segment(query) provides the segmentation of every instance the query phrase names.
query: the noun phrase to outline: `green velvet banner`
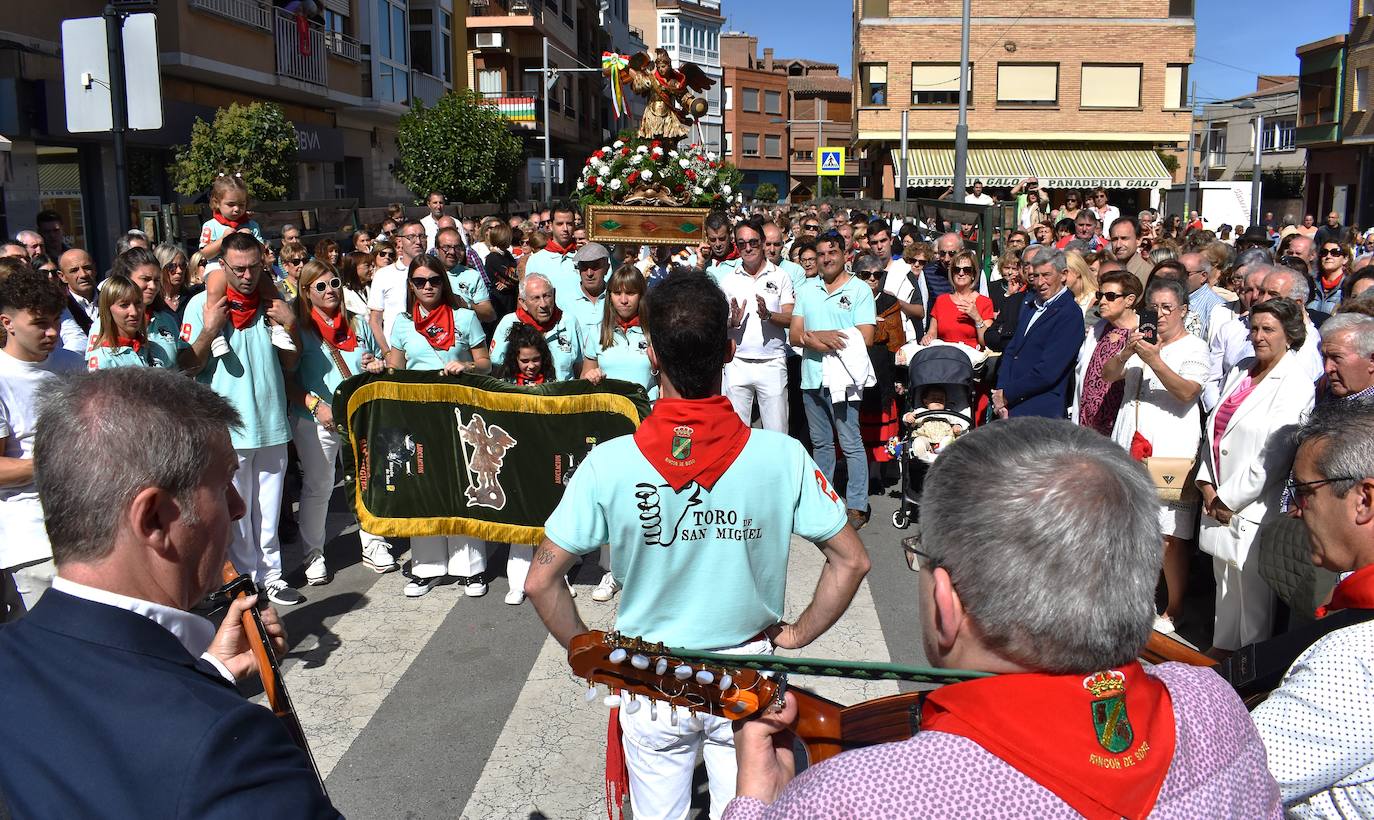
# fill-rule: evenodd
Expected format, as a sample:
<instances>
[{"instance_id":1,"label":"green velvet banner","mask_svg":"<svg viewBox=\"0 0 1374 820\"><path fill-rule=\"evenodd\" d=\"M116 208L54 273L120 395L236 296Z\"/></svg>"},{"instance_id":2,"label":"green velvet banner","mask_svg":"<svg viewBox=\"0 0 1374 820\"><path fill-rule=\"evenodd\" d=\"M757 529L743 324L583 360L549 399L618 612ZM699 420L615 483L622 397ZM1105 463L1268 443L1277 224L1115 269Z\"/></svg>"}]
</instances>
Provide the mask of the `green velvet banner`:
<instances>
[{"instance_id":1,"label":"green velvet banner","mask_svg":"<svg viewBox=\"0 0 1374 820\"><path fill-rule=\"evenodd\" d=\"M518 387L490 377L471 375L448 377L436 371L396 371L352 377L337 388L332 406L341 422L348 494L362 527L382 536L469 535L493 541L532 544L542 539L543 525L558 504L569 478L594 445L633 432L649 410L646 394L638 384L608 379L596 386L582 380Z\"/></svg>"}]
</instances>

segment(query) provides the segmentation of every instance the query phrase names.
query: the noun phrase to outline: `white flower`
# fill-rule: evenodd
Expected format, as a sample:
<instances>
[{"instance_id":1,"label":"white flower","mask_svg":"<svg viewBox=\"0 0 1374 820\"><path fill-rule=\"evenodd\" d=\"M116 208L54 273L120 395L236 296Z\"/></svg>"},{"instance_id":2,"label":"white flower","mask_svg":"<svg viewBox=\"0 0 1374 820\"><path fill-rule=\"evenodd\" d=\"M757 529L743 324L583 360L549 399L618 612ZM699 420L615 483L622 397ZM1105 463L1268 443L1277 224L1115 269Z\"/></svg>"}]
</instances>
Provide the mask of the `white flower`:
<instances>
[{"instance_id":1,"label":"white flower","mask_svg":"<svg viewBox=\"0 0 1374 820\"><path fill-rule=\"evenodd\" d=\"M645 169L641 174L641 178L645 180L651 180L653 177L653 171Z\"/></svg>"},{"instance_id":2,"label":"white flower","mask_svg":"<svg viewBox=\"0 0 1374 820\"><path fill-rule=\"evenodd\" d=\"M728 196L732 193L732 189L730 185L722 185L722 191L724 195Z\"/></svg>"},{"instance_id":3,"label":"white flower","mask_svg":"<svg viewBox=\"0 0 1374 820\"><path fill-rule=\"evenodd\" d=\"M610 169L608 164L604 163L600 163L597 167L597 173L602 176L606 175L610 173Z\"/></svg>"},{"instance_id":4,"label":"white flower","mask_svg":"<svg viewBox=\"0 0 1374 820\"><path fill-rule=\"evenodd\" d=\"M678 157L678 153L676 150L672 150L668 152L668 156L671 158L676 158Z\"/></svg>"},{"instance_id":5,"label":"white flower","mask_svg":"<svg viewBox=\"0 0 1374 820\"><path fill-rule=\"evenodd\" d=\"M604 146L601 150L605 153L610 153L612 149L608 146Z\"/></svg>"},{"instance_id":6,"label":"white flower","mask_svg":"<svg viewBox=\"0 0 1374 820\"><path fill-rule=\"evenodd\" d=\"M717 158L717 154L714 152L708 152L706 155L708 161L714 162Z\"/></svg>"},{"instance_id":7,"label":"white flower","mask_svg":"<svg viewBox=\"0 0 1374 820\"><path fill-rule=\"evenodd\" d=\"M651 154L656 157L661 157L665 153L661 147L656 147L652 149Z\"/></svg>"},{"instance_id":8,"label":"white flower","mask_svg":"<svg viewBox=\"0 0 1374 820\"><path fill-rule=\"evenodd\" d=\"M703 194L703 188L699 185L693 187L693 195L699 196Z\"/></svg>"},{"instance_id":9,"label":"white flower","mask_svg":"<svg viewBox=\"0 0 1374 820\"><path fill-rule=\"evenodd\" d=\"M608 187L612 190L619 190L622 186L621 180L617 178L618 179L613 179L608 183Z\"/></svg>"},{"instance_id":10,"label":"white flower","mask_svg":"<svg viewBox=\"0 0 1374 820\"><path fill-rule=\"evenodd\" d=\"M613 143L613 148L618 149L622 148L625 144L623 140L618 140Z\"/></svg>"},{"instance_id":11,"label":"white flower","mask_svg":"<svg viewBox=\"0 0 1374 820\"><path fill-rule=\"evenodd\" d=\"M580 190L584 189L586 185L586 180L584 179L579 181L577 185L577 189Z\"/></svg>"},{"instance_id":12,"label":"white flower","mask_svg":"<svg viewBox=\"0 0 1374 820\"><path fill-rule=\"evenodd\" d=\"M643 154L649 152L649 146L641 144L637 148L637 152Z\"/></svg>"},{"instance_id":13,"label":"white flower","mask_svg":"<svg viewBox=\"0 0 1374 820\"><path fill-rule=\"evenodd\" d=\"M684 169L689 167L690 163L687 159L680 159L679 162L680 167L684 168Z\"/></svg>"}]
</instances>

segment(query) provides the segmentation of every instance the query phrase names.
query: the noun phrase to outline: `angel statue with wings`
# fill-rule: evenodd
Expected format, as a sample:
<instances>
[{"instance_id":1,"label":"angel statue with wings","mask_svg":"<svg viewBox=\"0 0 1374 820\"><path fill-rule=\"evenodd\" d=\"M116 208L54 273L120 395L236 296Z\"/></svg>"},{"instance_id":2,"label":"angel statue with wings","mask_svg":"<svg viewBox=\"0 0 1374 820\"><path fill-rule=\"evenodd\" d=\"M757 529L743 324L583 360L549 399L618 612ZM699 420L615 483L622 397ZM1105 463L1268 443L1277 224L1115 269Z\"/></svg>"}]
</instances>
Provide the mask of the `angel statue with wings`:
<instances>
[{"instance_id":1,"label":"angel statue with wings","mask_svg":"<svg viewBox=\"0 0 1374 820\"><path fill-rule=\"evenodd\" d=\"M615 60L603 60L603 72L611 78L613 85L626 84L636 93L647 98L648 102L638 129L638 137L674 144L688 134L693 120L706 113L708 105L704 97L694 96L692 92L703 93L715 83L696 64L684 63L679 70L673 68L671 58L663 48L653 50L652 64L648 53L638 53L627 61L617 55Z\"/></svg>"}]
</instances>

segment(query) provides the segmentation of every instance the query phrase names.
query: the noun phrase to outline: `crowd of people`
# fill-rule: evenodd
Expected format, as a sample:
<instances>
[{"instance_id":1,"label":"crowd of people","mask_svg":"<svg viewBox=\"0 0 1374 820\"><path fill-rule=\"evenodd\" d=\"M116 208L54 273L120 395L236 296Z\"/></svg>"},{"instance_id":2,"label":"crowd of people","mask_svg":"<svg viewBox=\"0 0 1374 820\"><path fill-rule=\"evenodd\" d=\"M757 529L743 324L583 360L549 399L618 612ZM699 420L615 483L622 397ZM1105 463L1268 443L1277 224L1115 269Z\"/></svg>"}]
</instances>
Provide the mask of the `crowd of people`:
<instances>
[{"instance_id":1,"label":"crowd of people","mask_svg":"<svg viewBox=\"0 0 1374 820\"><path fill-rule=\"evenodd\" d=\"M1055 716L1081 678L1108 669L1149 698L1130 707L1176 718L1136 726L1159 752L1123 793L1061 785L967 726L981 705L993 720L1020 690L946 703L936 741L923 734L892 763L921 781L957 762L981 773L957 789L873 781L881 767L857 753L793 779L775 741L796 705L734 733L729 720L621 711L629 788L637 817L684 817L699 749L711 774L712 816L751 817L831 816L827 806L937 816L987 800L986 782L1013 783L1023 813L1053 815L1059 798L1082 813L1273 816L1284 804L1301 817L1374 812L1374 765L1357 718L1338 731L1330 715L1369 714L1369 631L1320 638L1253 723L1221 680L1193 670L1142 671L1134 662L1150 630L1171 634L1182 619L1194 550L1210 555L1216 587L1208 653L1217 660L1311 619L1286 619L1260 563L1266 535L1294 516L1309 528L1317 566L1345 574L1326 606L1343 611L1374 607L1373 515L1374 267L1344 229L1219 231L1113 207L1105 190L1049 193L1029 179L1015 189L1017 225L980 244L958 227L833 205L757 206L710 213L701 245L643 247L592 243L575 207L474 219L451 216L442 193L430 194L425 217L411 220L398 205L386 221L306 245L293 225L271 241L251 215L242 181L225 175L210 190L211 213L193 250L125 233L103 276L88 250L67 247L56 213L0 248L0 556L6 621L42 621L40 599L97 601L141 612L128 598L185 610L205 594L224 554L279 607L303 602L282 561L282 540L300 539L306 585L328 584L326 513L336 483L341 443L333 390L353 375L390 368L490 375L518 385L613 378L640 385L654 408L636 435L598 445L576 472L540 544L500 545L460 534L412 538L406 545L360 530L361 562L377 573L397 571L408 548L406 597L456 583L470 597L487 594L497 548L507 549L508 605L530 600L560 643L584 630L566 575L576 560L598 560L604 573L591 596L604 603L621 593L616 629L674 646L751 654L807 645L841 617L870 564L858 534L871 520L870 498L894 485L919 497L920 536L908 545L908 564L919 571L926 656L939 665L1032 675L1056 692L1041 716ZM662 506L751 523L711 534L712 564L670 546L678 533L646 534L632 498L642 486L659 486ZM794 532L820 545L827 563L810 604L794 624L781 623L788 543ZM129 479L68 469L71 447L91 447L103 409L145 427L105 453ZM173 515L209 474L230 538L181 550L200 519ZM218 682L242 676L240 635L210 639L173 630L192 660L204 653ZM64 524L53 507L82 501L119 512ZM929 360L956 361L967 375L930 382L914 374ZM915 488L902 449L920 443L928 468ZM15 649L35 633L0 629L0 670ZM918 429L924 411L961 413L964 425ZM102 587L99 569L113 555L122 585ZM1335 748L1324 758L1299 747L1312 734ZM1303 694L1334 680L1357 696ZM320 809L319 796L288 790L289 799ZM1058 730L1036 723L1027 740ZM144 498L138 480L167 496ZM298 505L287 485L299 473Z\"/></svg>"}]
</instances>

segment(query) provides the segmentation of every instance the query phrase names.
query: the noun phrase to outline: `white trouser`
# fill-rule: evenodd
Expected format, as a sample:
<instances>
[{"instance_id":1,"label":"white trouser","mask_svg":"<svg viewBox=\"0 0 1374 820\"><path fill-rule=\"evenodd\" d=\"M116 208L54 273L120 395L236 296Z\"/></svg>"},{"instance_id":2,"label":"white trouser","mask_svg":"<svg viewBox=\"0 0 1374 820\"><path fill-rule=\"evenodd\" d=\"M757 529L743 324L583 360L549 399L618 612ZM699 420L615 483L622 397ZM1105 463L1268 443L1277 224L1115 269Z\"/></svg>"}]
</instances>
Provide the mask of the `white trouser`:
<instances>
[{"instance_id":1,"label":"white trouser","mask_svg":"<svg viewBox=\"0 0 1374 820\"><path fill-rule=\"evenodd\" d=\"M506 570L510 590L523 592L525 583L530 566L534 548L532 545L510 544ZM494 549L500 542L488 542L488 550Z\"/></svg>"},{"instance_id":2,"label":"white trouser","mask_svg":"<svg viewBox=\"0 0 1374 820\"><path fill-rule=\"evenodd\" d=\"M415 578L433 578L447 576L471 577L484 572L486 568L487 542L473 537L455 535L415 537L411 539L412 573Z\"/></svg>"},{"instance_id":3,"label":"white trouser","mask_svg":"<svg viewBox=\"0 0 1374 820\"><path fill-rule=\"evenodd\" d=\"M787 371L785 355L774 359L762 360L748 360L736 358L725 365L723 391L746 426L752 422L753 402L757 399L763 429L784 433L788 432Z\"/></svg>"},{"instance_id":4,"label":"white trouser","mask_svg":"<svg viewBox=\"0 0 1374 820\"><path fill-rule=\"evenodd\" d=\"M718 820L735 794L737 769L731 720L700 713L695 716L703 724L701 729L693 731L686 726L688 714L685 709L676 709L676 726L672 719L673 709L664 703L643 704L637 712L628 715L623 707L619 713L630 786L631 803L635 820L683 820L688 816L693 775L699 750L707 767L710 796L710 818ZM732 649L718 650L734 654L772 654L772 644L767 640L757 640Z\"/></svg>"},{"instance_id":5,"label":"white trouser","mask_svg":"<svg viewBox=\"0 0 1374 820\"><path fill-rule=\"evenodd\" d=\"M55 574L55 565L51 558L19 568L0 570L0 623L16 620L32 609L39 599L50 587Z\"/></svg>"},{"instance_id":6,"label":"white trouser","mask_svg":"<svg viewBox=\"0 0 1374 820\"><path fill-rule=\"evenodd\" d=\"M311 420L292 416L290 421L297 452L304 475L300 496L298 518L301 540L307 552L323 549L326 542L326 520L329 502L335 486L335 464L342 443L338 435ZM364 548L383 539L360 528L359 535Z\"/></svg>"},{"instance_id":7,"label":"white trouser","mask_svg":"<svg viewBox=\"0 0 1374 820\"><path fill-rule=\"evenodd\" d=\"M278 528L287 460L287 445L283 444L263 448L236 450L238 469L233 478L233 484L246 506L244 516L235 522L235 531L229 550L233 565L241 572L251 574L255 582L263 584L279 579L282 573Z\"/></svg>"},{"instance_id":8,"label":"white trouser","mask_svg":"<svg viewBox=\"0 0 1374 820\"><path fill-rule=\"evenodd\" d=\"M1218 649L1233 650L1272 637L1275 604L1275 595L1260 573L1258 556L1253 554L1240 566L1213 556L1214 575L1216 582L1215 620L1213 646Z\"/></svg>"}]
</instances>

